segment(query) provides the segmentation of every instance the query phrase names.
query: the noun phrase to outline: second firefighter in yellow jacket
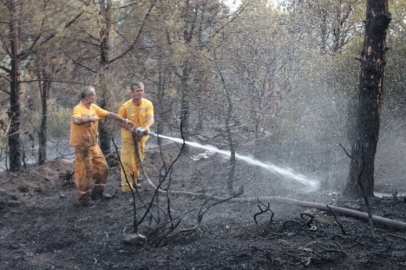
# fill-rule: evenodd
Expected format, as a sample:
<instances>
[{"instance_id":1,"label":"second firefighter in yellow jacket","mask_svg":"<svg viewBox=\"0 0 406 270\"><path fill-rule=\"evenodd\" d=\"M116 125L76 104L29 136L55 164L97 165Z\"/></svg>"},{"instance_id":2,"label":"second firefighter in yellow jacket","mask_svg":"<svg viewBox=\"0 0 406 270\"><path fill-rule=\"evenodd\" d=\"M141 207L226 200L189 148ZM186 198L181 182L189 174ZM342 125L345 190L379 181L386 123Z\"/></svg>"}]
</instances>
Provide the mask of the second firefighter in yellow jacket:
<instances>
[{"instance_id":1,"label":"second firefighter in yellow jacket","mask_svg":"<svg viewBox=\"0 0 406 270\"><path fill-rule=\"evenodd\" d=\"M121 185L123 193L131 190L135 185L140 186L137 182L140 171L140 164L138 164L137 155L136 157L132 131L140 127L149 132L151 127L154 123L154 111L152 102L144 98L144 85L141 81L131 85L132 99L129 100L122 105L119 110L118 115L131 121L134 124L130 127L124 124L119 124L121 127L122 142L121 155L121 159L125 172L121 169ZM141 162L143 161L145 152L145 145L148 138L148 134L143 136L137 137L137 145Z\"/></svg>"}]
</instances>

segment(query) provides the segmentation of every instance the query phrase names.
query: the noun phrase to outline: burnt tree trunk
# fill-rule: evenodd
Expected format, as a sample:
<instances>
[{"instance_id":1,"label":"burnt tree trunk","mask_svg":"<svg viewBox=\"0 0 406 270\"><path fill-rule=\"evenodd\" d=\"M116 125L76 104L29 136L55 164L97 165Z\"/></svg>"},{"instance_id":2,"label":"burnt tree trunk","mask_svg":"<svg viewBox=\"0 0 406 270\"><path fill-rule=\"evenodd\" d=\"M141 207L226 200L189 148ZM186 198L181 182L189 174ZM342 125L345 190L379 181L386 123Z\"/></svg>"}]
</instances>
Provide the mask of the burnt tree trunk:
<instances>
[{"instance_id":1,"label":"burnt tree trunk","mask_svg":"<svg viewBox=\"0 0 406 270\"><path fill-rule=\"evenodd\" d=\"M182 134L183 138L187 141L189 141L190 135L190 123L189 119L190 111L190 92L189 81L190 77L191 69L189 62L190 61L185 61L181 78L181 89L182 93L181 98L181 112L182 130ZM189 147L185 145L183 153L188 154L189 152Z\"/></svg>"},{"instance_id":2,"label":"burnt tree trunk","mask_svg":"<svg viewBox=\"0 0 406 270\"><path fill-rule=\"evenodd\" d=\"M161 55L159 58L159 68L158 83L157 108L155 109L157 116L156 126L156 130L157 134L163 134L164 130L164 118L165 112L163 111L164 105L165 96L166 74L166 70L163 66L163 59ZM162 146L162 138L158 137L158 144Z\"/></svg>"},{"instance_id":3,"label":"burnt tree trunk","mask_svg":"<svg viewBox=\"0 0 406 270\"><path fill-rule=\"evenodd\" d=\"M44 74L40 77L44 79L42 83L40 83L41 108L41 122L40 131L38 132L39 146L38 161L38 165L43 165L45 162L47 158L47 147L46 145L48 136L47 135L47 123L48 119L47 115L48 111L48 100L51 86L52 82L50 78Z\"/></svg>"},{"instance_id":4,"label":"burnt tree trunk","mask_svg":"<svg viewBox=\"0 0 406 270\"><path fill-rule=\"evenodd\" d=\"M224 109L225 113L225 123L227 138L229 146L231 156L230 157L230 161L229 176L227 182L227 189L230 195L235 195L236 193L234 190L234 180L236 163L236 159L235 146L233 140L231 129L231 120L233 112L233 105L228 88L227 88L223 77L221 74L221 78L226 96L228 104L227 105Z\"/></svg>"},{"instance_id":5,"label":"burnt tree trunk","mask_svg":"<svg viewBox=\"0 0 406 270\"><path fill-rule=\"evenodd\" d=\"M101 38L102 38L100 46L100 89L101 93L100 98L100 102L99 104L103 109L110 110L111 104L111 99L109 93L109 88L107 85L106 75L108 74L111 57L111 43L112 19L112 0L104 0L100 2L101 13L105 23L100 33ZM99 122L100 147L104 154L108 154L110 152L112 133L111 122L107 118Z\"/></svg>"},{"instance_id":6,"label":"burnt tree trunk","mask_svg":"<svg viewBox=\"0 0 406 270\"><path fill-rule=\"evenodd\" d=\"M20 19L17 11L16 2L13 0L8 1L11 14L11 20L9 24L10 32L9 40L10 40L11 57L10 64L11 68L10 97L10 108L8 112L8 116L11 122L8 139L9 151L10 171L14 172L21 170L21 156L20 133L20 116L21 112L20 105L20 66L19 43L19 23Z\"/></svg>"},{"instance_id":7,"label":"burnt tree trunk","mask_svg":"<svg viewBox=\"0 0 406 270\"><path fill-rule=\"evenodd\" d=\"M391 19L388 10L388 0L367 0L366 24L363 48L361 54L361 65L359 89L359 104L357 110L357 116L352 145L351 155L353 158L350 166L349 181L346 186L344 193L345 196L358 198L362 197L362 193L358 183L358 178L362 169L364 169L360 180L365 190L366 196L373 196L374 186L374 162L379 134L381 98L382 94L385 62L385 53L386 49L385 42L387 30ZM365 159L365 168L361 168Z\"/></svg>"}]
</instances>

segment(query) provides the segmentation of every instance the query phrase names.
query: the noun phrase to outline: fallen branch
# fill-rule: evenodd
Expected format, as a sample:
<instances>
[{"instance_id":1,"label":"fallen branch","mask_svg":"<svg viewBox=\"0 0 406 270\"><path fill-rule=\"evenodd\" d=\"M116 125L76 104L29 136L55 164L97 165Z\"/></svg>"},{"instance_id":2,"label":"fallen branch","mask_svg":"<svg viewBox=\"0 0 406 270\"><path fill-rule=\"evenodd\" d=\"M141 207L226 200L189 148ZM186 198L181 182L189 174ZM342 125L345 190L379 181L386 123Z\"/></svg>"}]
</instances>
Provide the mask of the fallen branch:
<instances>
[{"instance_id":1,"label":"fallen branch","mask_svg":"<svg viewBox=\"0 0 406 270\"><path fill-rule=\"evenodd\" d=\"M15 174L13 173L11 176L6 182L0 183L0 186L4 185L10 182L13 178Z\"/></svg>"},{"instance_id":2,"label":"fallen branch","mask_svg":"<svg viewBox=\"0 0 406 270\"><path fill-rule=\"evenodd\" d=\"M368 214L364 212L354 210L346 208L323 204L306 201L302 201L283 197L273 196L268 197L252 198L235 198L228 201L233 202L239 202L252 203L257 202L258 199L262 201L272 201L278 203L282 203L296 205L301 207L316 208L325 211L330 211L329 208L337 214L341 214L347 216L359 219L368 221ZM406 223L404 222L390 219L374 215L371 216L373 221L379 224L394 228L401 230L406 230ZM171 194L180 194L190 196L197 196L208 197L208 195L203 193L197 193L185 191L171 191ZM147 181L152 187L156 188L156 187L147 176L146 179ZM225 198L219 197L212 197L213 200L222 200ZM161 192L165 192L164 190L158 189L160 193Z\"/></svg>"}]
</instances>

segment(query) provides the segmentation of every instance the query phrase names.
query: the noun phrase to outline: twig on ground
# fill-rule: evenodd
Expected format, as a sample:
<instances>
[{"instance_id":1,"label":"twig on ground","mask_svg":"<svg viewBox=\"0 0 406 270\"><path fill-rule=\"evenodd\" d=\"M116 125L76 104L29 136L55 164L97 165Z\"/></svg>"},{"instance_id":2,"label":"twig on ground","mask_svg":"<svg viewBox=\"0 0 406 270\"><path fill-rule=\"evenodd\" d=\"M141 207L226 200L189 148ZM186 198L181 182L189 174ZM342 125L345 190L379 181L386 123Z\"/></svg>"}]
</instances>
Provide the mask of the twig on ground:
<instances>
[{"instance_id":1,"label":"twig on ground","mask_svg":"<svg viewBox=\"0 0 406 270\"><path fill-rule=\"evenodd\" d=\"M315 243L313 243L314 246L319 248L326 252L337 253L346 257L348 257L348 254L345 252L341 250L326 248L322 246Z\"/></svg>"},{"instance_id":2,"label":"twig on ground","mask_svg":"<svg viewBox=\"0 0 406 270\"><path fill-rule=\"evenodd\" d=\"M401 236L393 234L387 234L387 236L392 236L393 237L402 239L406 241L406 237Z\"/></svg>"},{"instance_id":3,"label":"twig on ground","mask_svg":"<svg viewBox=\"0 0 406 270\"><path fill-rule=\"evenodd\" d=\"M258 204L259 205L257 205L260 211L260 212L257 213L253 215L255 216L253 217L256 224L257 225L258 225L257 216L261 215L267 212L271 212L271 217L269 222L269 226L272 223L274 215L274 213L270 208L270 204L268 201L267 205L263 204L259 199L260 198L257 198ZM261 204L264 208L265 206L265 209L262 209Z\"/></svg>"},{"instance_id":4,"label":"twig on ground","mask_svg":"<svg viewBox=\"0 0 406 270\"><path fill-rule=\"evenodd\" d=\"M344 229L343 225L339 222L337 217L335 213L329 206L330 205L326 205L326 206L333 215L334 218L336 223L338 224L340 228L342 233L344 234L342 235L348 235Z\"/></svg>"},{"instance_id":5,"label":"twig on ground","mask_svg":"<svg viewBox=\"0 0 406 270\"><path fill-rule=\"evenodd\" d=\"M10 182L11 182L11 181L13 178L15 174L13 173L10 177L6 182L0 184L0 186L2 186Z\"/></svg>"},{"instance_id":6,"label":"twig on ground","mask_svg":"<svg viewBox=\"0 0 406 270\"><path fill-rule=\"evenodd\" d=\"M361 166L361 169L358 175L358 176L357 180L363 196L367 209L368 216L369 230L371 238L375 239L374 227L372 215L372 211L370 206L368 196L367 198L366 193L363 185L361 181L361 178L363 173L365 169L365 159L364 148L360 141L358 142L362 155L362 164L360 165L360 162L355 158L348 154L344 147L340 144L339 144L345 152L349 158L353 159L354 161Z\"/></svg>"},{"instance_id":7,"label":"twig on ground","mask_svg":"<svg viewBox=\"0 0 406 270\"><path fill-rule=\"evenodd\" d=\"M127 174L126 173L120 155L118 151L118 148L114 140L114 136L112 139L112 140L118 159L119 162L121 166L122 171L123 171L126 182L130 189L132 196L133 200L132 201L134 215L133 216L133 231L134 233L138 233L137 213L137 209L136 204L135 195L130 183L129 183ZM134 183L134 174L132 174L133 181Z\"/></svg>"},{"instance_id":8,"label":"twig on ground","mask_svg":"<svg viewBox=\"0 0 406 270\"><path fill-rule=\"evenodd\" d=\"M398 193L396 189L392 195L394 199L395 203L396 202L400 201L398 199Z\"/></svg>"}]
</instances>

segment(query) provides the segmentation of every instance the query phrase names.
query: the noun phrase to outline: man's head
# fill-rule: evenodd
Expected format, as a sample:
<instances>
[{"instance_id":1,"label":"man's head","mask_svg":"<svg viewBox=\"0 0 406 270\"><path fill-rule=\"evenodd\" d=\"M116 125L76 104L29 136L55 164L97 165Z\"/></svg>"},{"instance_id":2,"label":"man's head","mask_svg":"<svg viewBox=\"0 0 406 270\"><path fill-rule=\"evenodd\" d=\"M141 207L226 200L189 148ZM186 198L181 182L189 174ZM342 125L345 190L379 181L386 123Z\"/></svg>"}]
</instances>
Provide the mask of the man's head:
<instances>
[{"instance_id":1,"label":"man's head","mask_svg":"<svg viewBox=\"0 0 406 270\"><path fill-rule=\"evenodd\" d=\"M144 97L144 84L141 82L137 82L131 85L131 90L133 101L138 102Z\"/></svg>"},{"instance_id":2,"label":"man's head","mask_svg":"<svg viewBox=\"0 0 406 270\"><path fill-rule=\"evenodd\" d=\"M95 90L93 86L87 86L82 90L81 94L81 98L82 102L86 103L90 103L90 104L95 102L97 97L95 91Z\"/></svg>"}]
</instances>

